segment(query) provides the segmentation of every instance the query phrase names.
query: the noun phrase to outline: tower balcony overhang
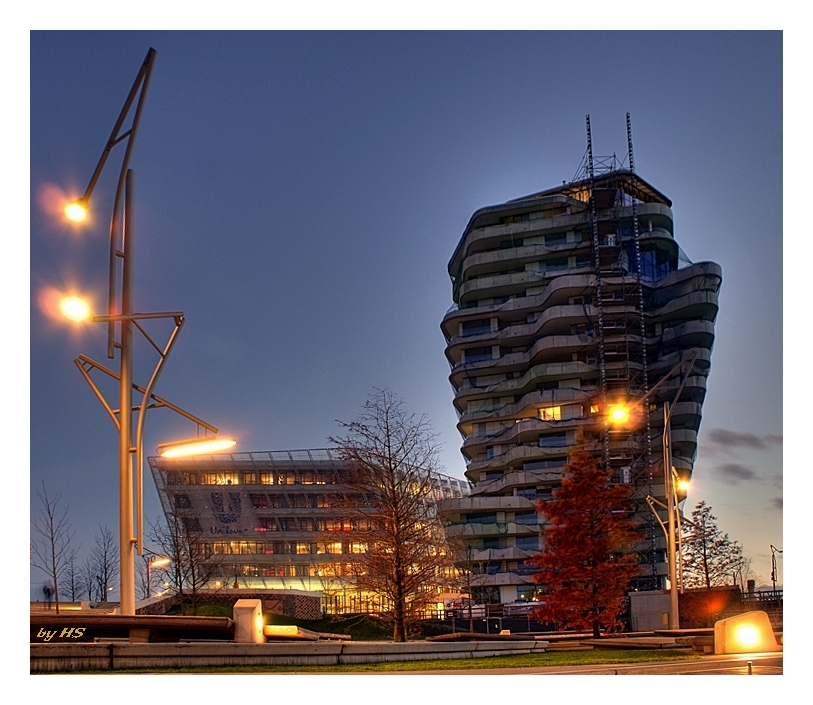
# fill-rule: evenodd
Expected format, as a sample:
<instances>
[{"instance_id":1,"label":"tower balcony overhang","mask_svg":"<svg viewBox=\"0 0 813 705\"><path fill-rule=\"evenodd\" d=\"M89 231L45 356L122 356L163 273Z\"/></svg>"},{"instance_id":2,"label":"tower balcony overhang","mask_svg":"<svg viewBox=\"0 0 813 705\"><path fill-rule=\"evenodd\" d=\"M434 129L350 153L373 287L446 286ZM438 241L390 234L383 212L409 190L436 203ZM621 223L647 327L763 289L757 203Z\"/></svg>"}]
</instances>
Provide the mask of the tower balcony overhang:
<instances>
[{"instance_id":1,"label":"tower balcony overhang","mask_svg":"<svg viewBox=\"0 0 813 705\"><path fill-rule=\"evenodd\" d=\"M518 293L524 296L526 286L542 286L550 279L544 273L529 271L523 271L507 274L500 274L467 280L459 286L458 297L462 304L468 298L494 298ZM471 295L477 293L477 297Z\"/></svg>"},{"instance_id":2,"label":"tower balcony overhang","mask_svg":"<svg viewBox=\"0 0 813 705\"><path fill-rule=\"evenodd\" d=\"M487 513L496 511L535 510L535 505L534 501L521 497L508 496L494 497L469 497L440 500L437 504L437 511L439 516L448 521L459 521L462 514Z\"/></svg>"},{"instance_id":3,"label":"tower balcony overhang","mask_svg":"<svg viewBox=\"0 0 813 705\"><path fill-rule=\"evenodd\" d=\"M495 480L478 482L472 496L479 496L500 495L521 488L535 487L545 484L553 485L561 482L562 468L529 471L524 470L509 472L499 479Z\"/></svg>"},{"instance_id":4,"label":"tower balcony overhang","mask_svg":"<svg viewBox=\"0 0 813 705\"><path fill-rule=\"evenodd\" d=\"M686 294L673 299L659 308L649 312L648 317L649 321L668 325L669 318L696 319L712 321L716 318L719 308L719 295L713 291L698 291Z\"/></svg>"},{"instance_id":5,"label":"tower balcony overhang","mask_svg":"<svg viewBox=\"0 0 813 705\"><path fill-rule=\"evenodd\" d=\"M488 274L498 274L501 269L505 269L507 265L520 266L545 258L564 254L569 255L579 250L589 251L590 247L589 239L581 242L570 242L553 245L537 244L525 245L504 249L475 252L467 256L463 261L460 274L463 280L467 280L475 276L482 276Z\"/></svg>"},{"instance_id":6,"label":"tower balcony overhang","mask_svg":"<svg viewBox=\"0 0 813 705\"><path fill-rule=\"evenodd\" d=\"M453 386L458 387L466 376L474 373L486 375L520 371L524 372L532 365L554 362L561 362L562 357L580 353L597 345L596 339L592 336L584 334L574 334L572 335L554 335L543 338L536 342L528 352L509 353L496 358L469 363L461 362L455 364L449 379Z\"/></svg>"},{"instance_id":7,"label":"tower balcony overhang","mask_svg":"<svg viewBox=\"0 0 813 705\"><path fill-rule=\"evenodd\" d=\"M475 384L468 378L464 378L456 389L455 400L455 405L461 412L466 411L460 407L472 401L481 399L485 400L497 396L512 395L533 390L537 384L543 381L552 381L566 379L592 377L598 374L596 366L579 361L543 363L534 366L519 377L504 380L490 384Z\"/></svg>"},{"instance_id":8,"label":"tower balcony overhang","mask_svg":"<svg viewBox=\"0 0 813 705\"><path fill-rule=\"evenodd\" d=\"M457 334L458 322L481 317L498 314L500 318L508 321L523 320L528 312L541 310L552 305L566 304L570 297L581 295L588 289L595 286L595 277L590 273L581 273L561 272L557 277L549 279L546 288L538 294L517 296L501 303L496 303L471 307L461 307L453 306L444 317L441 327L447 339Z\"/></svg>"},{"instance_id":9,"label":"tower balcony overhang","mask_svg":"<svg viewBox=\"0 0 813 705\"><path fill-rule=\"evenodd\" d=\"M468 455L474 455L487 447L495 444L506 445L536 442L540 432L561 432L570 430L590 428L599 426L600 418L587 416L557 421L548 421L535 417L518 420L507 419L508 425L499 432L483 435L471 435L467 436L462 447ZM567 443L562 443L561 448L551 447L547 450L560 451L567 447Z\"/></svg>"},{"instance_id":10,"label":"tower balcony overhang","mask_svg":"<svg viewBox=\"0 0 813 705\"><path fill-rule=\"evenodd\" d=\"M539 525L529 525L512 522L501 522L479 523L474 522L470 523L453 523L443 528L448 539L496 537L532 536L539 533Z\"/></svg>"},{"instance_id":11,"label":"tower balcony overhang","mask_svg":"<svg viewBox=\"0 0 813 705\"><path fill-rule=\"evenodd\" d=\"M595 390L573 388L569 389L558 389L552 390L539 391L535 389L523 395L521 399L513 403L508 403L496 409L492 408L485 410L471 410L463 412L457 427L464 436L468 436L472 434L471 423L478 422L500 420L519 422L539 417L539 410L553 406L580 405L588 402L596 396Z\"/></svg>"}]
</instances>

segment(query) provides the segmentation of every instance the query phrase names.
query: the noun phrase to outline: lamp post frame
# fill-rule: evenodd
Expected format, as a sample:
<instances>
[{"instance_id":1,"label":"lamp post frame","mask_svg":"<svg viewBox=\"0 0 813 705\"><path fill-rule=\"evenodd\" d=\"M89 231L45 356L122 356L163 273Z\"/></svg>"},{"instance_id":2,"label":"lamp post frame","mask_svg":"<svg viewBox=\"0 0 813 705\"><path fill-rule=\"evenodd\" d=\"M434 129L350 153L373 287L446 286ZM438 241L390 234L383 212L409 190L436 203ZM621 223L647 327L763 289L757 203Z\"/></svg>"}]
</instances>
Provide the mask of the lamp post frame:
<instances>
[{"instance_id":1,"label":"lamp post frame","mask_svg":"<svg viewBox=\"0 0 813 705\"><path fill-rule=\"evenodd\" d=\"M117 185L110 227L109 277L108 288L108 314L90 317L90 321L108 323L107 357L113 359L118 347L120 358L119 374L81 354L74 362L117 427L118 435L120 598L119 614L135 615L135 555L143 556L143 433L146 411L150 408L165 407L196 423L198 432L217 434L217 428L153 394L154 387L184 323L184 315L181 311L134 313L133 298L134 246L135 236L135 174L129 164L157 51L150 47L79 204L86 209L94 189L112 149L123 140L127 143ZM133 382L133 341L134 329L141 333L157 352L159 359L146 386L142 388ZM175 327L163 347L158 347L139 322L147 319L173 319ZM119 404L117 410L111 406L90 375L94 369L118 380L119 386ZM137 95L138 99L130 128L121 131ZM133 406L133 389L141 394L140 404ZM119 341L114 340L118 323ZM136 410L137 414L135 425L132 416Z\"/></svg>"}]
</instances>

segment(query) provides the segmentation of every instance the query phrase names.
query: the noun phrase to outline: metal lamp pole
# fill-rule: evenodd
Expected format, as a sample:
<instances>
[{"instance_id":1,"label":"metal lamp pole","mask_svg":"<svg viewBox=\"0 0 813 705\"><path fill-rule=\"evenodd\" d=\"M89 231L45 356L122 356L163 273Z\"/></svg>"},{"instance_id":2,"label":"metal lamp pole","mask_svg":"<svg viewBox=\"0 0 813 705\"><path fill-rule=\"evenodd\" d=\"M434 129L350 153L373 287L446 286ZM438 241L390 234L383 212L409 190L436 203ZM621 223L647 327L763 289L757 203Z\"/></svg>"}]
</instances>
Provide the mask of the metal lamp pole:
<instances>
[{"instance_id":1,"label":"metal lamp pole","mask_svg":"<svg viewBox=\"0 0 813 705\"><path fill-rule=\"evenodd\" d=\"M182 443L186 455L214 450L208 433L217 434L217 428L153 394L154 387L184 323L184 315L181 311L135 313L133 306L133 282L135 215L135 175L129 164L157 51L150 48L99 160L83 197L66 209L66 215L77 222L84 219L92 193L112 149L122 141L126 141L126 149L117 185L110 228L108 315L89 316L91 321L108 323L107 356L112 360L118 347L120 356L119 374L81 354L74 362L118 429L120 591L120 614L135 615L135 554L143 556L143 433L146 411L150 408L165 407L196 423L198 436L194 441L209 441L208 446L195 449L189 441ZM146 386L142 388L133 382L133 339L135 327L157 352L159 359ZM173 319L175 328L162 348L156 344L139 322L147 319ZM89 374L95 369L117 380L119 384L119 409L113 409ZM122 131L122 127L137 95L138 99L130 129ZM133 389L142 394L139 406L133 407ZM222 439L218 450L234 445L234 439ZM116 323L119 327L119 341L115 339ZM132 413L138 411L135 424ZM133 469L133 454L135 458L135 479ZM121 267L119 286L119 261Z\"/></svg>"},{"instance_id":2,"label":"metal lamp pole","mask_svg":"<svg viewBox=\"0 0 813 705\"><path fill-rule=\"evenodd\" d=\"M670 594L670 629L679 629L679 613L677 583L676 517L676 501L674 479L672 469L671 440L671 409L669 402L665 402L663 407L664 415L663 454L664 478L667 504L668 526L668 543Z\"/></svg>"},{"instance_id":3,"label":"metal lamp pole","mask_svg":"<svg viewBox=\"0 0 813 705\"><path fill-rule=\"evenodd\" d=\"M656 384L642 397L635 402L647 413L644 404L662 384L683 366L689 364L672 403L665 402L663 407L664 415L664 429L662 441L663 453L664 487L666 498L666 505L650 496L646 499L657 520L666 534L668 559L668 572L670 584L670 608L669 625L670 629L679 629L679 621L677 569L678 558L677 543L677 497L672 465L671 430L671 416L675 405L680 397L698 354L694 349L687 357L679 362ZM655 508L656 504L667 511L667 522L665 525Z\"/></svg>"}]
</instances>

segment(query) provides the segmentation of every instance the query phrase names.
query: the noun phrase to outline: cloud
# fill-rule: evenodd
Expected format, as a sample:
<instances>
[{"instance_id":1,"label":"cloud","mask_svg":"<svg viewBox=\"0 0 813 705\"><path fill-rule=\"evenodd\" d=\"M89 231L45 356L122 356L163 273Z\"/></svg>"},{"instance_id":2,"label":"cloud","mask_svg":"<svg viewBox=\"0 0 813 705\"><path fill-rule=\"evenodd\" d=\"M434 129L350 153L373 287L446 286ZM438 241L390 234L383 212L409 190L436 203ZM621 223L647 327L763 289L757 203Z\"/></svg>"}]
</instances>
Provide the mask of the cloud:
<instances>
[{"instance_id":1,"label":"cloud","mask_svg":"<svg viewBox=\"0 0 813 705\"><path fill-rule=\"evenodd\" d=\"M722 475L722 480L730 484L737 484L742 480L752 480L756 477L756 473L749 467L736 463L724 463L717 468Z\"/></svg>"},{"instance_id":2,"label":"cloud","mask_svg":"<svg viewBox=\"0 0 813 705\"><path fill-rule=\"evenodd\" d=\"M769 434L765 436L765 440L770 443L781 445L783 444L783 435L779 434Z\"/></svg>"},{"instance_id":3,"label":"cloud","mask_svg":"<svg viewBox=\"0 0 813 705\"><path fill-rule=\"evenodd\" d=\"M784 510L783 509L783 498L781 497L776 497L771 500L771 505L776 509L780 511Z\"/></svg>"},{"instance_id":4,"label":"cloud","mask_svg":"<svg viewBox=\"0 0 813 705\"><path fill-rule=\"evenodd\" d=\"M764 440L755 434L740 432L728 429L716 428L710 430L705 439L718 446L739 447L743 447L755 449L761 449L766 447ZM773 439L777 436L769 436Z\"/></svg>"}]
</instances>

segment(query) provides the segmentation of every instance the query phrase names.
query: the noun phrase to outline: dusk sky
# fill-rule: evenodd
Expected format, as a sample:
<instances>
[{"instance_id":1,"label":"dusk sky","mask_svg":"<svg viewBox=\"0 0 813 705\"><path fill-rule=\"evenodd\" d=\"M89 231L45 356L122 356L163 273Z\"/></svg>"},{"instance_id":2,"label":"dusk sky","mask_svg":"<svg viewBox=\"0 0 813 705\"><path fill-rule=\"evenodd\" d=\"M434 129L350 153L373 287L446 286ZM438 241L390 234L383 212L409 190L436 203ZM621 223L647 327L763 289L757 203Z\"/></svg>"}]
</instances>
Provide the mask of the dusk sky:
<instances>
[{"instance_id":1,"label":"dusk sky","mask_svg":"<svg viewBox=\"0 0 813 705\"><path fill-rule=\"evenodd\" d=\"M352 421L374 388L390 388L416 414L426 413L440 437L445 472L461 478L464 470L440 323L453 298L446 266L473 211L572 180L586 149L585 115L590 114L596 156L626 153L625 114L631 113L636 172L673 201L676 239L692 262L712 260L722 265L723 281L699 450L685 514L702 500L711 505L722 529L744 546L762 585L770 582L770 544L782 548L783 46L781 32L430 32L52 32L30 33L30 479L32 513L41 480L68 505L83 559L100 524L117 528L117 435L113 424L73 364L81 352L107 365L104 325L68 325L49 317L41 304L46 290L83 291L105 307L109 218L123 147L115 149L92 198L92 226L77 231L48 212L48 193L82 194L149 46L158 54L131 166L136 171L135 310L182 310L188 319L154 392L239 439L236 451L323 448L339 430L337 420ZM152 455L158 443L194 435L193 425L164 409L147 415L145 451ZM155 358L140 344L136 349L136 382L144 384ZM161 516L154 483L147 473L145 492L148 519ZM169 328L149 328L162 341ZM32 570L31 583L38 586L45 577Z\"/></svg>"}]
</instances>

